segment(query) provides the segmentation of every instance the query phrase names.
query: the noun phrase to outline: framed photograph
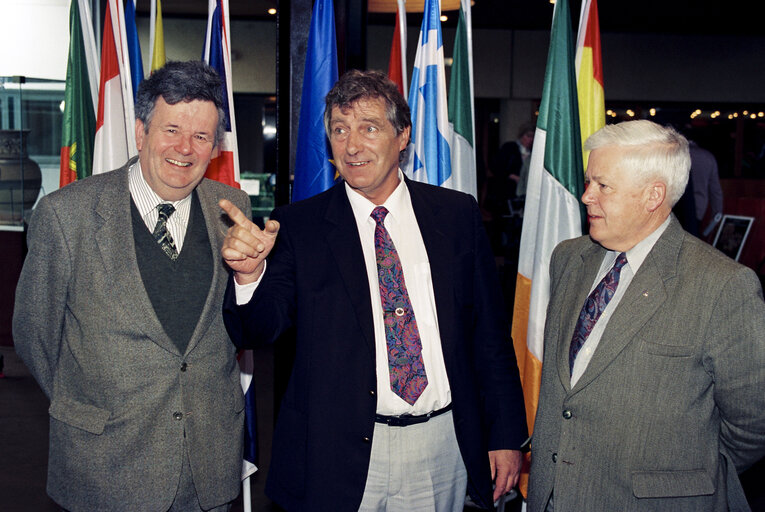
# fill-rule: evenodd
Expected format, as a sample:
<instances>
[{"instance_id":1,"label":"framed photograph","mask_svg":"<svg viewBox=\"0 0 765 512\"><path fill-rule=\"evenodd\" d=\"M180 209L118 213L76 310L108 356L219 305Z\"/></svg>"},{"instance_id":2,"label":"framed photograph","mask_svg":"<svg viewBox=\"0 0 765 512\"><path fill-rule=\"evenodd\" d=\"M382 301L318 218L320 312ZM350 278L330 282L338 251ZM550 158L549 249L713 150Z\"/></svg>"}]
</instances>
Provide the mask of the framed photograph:
<instances>
[{"instance_id":1,"label":"framed photograph","mask_svg":"<svg viewBox=\"0 0 765 512\"><path fill-rule=\"evenodd\" d=\"M734 260L738 261L750 230L754 220L754 217L730 215L724 215L720 224L713 243L713 246Z\"/></svg>"}]
</instances>

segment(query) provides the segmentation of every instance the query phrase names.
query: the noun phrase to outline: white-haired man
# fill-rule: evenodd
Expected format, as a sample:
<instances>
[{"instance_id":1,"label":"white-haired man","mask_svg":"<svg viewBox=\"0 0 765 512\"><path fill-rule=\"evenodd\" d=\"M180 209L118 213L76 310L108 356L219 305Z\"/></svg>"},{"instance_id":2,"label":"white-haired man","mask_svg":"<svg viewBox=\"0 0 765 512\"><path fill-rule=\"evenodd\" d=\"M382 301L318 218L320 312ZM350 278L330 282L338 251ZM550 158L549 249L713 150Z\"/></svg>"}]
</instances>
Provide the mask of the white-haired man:
<instances>
[{"instance_id":1,"label":"white-haired man","mask_svg":"<svg viewBox=\"0 0 765 512\"><path fill-rule=\"evenodd\" d=\"M561 243L553 253L551 264L551 295L545 327L545 350L539 408L533 436L529 507L532 512L638 510L707 511L749 510L736 474L765 455L765 304L756 274L684 232L670 211L687 184L690 162L687 140L673 130L648 121L633 121L605 127L588 138L586 148L592 150L586 175L587 187L582 199L587 208L590 235Z\"/></svg>"}]
</instances>

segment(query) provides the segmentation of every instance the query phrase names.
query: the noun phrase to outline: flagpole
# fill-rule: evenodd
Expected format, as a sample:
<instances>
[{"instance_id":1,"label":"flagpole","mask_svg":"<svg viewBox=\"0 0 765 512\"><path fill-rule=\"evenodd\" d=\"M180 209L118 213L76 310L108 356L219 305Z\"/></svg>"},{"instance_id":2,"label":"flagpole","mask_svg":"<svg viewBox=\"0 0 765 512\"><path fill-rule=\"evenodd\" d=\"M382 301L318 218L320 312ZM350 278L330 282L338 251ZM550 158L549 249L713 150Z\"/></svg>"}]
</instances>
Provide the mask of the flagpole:
<instances>
[{"instance_id":1,"label":"flagpole","mask_svg":"<svg viewBox=\"0 0 765 512\"><path fill-rule=\"evenodd\" d=\"M149 46L151 54L150 70L152 69L154 52L155 43L155 39L157 7L157 0L151 0L150 9L150 39Z\"/></svg>"},{"instance_id":2,"label":"flagpole","mask_svg":"<svg viewBox=\"0 0 765 512\"><path fill-rule=\"evenodd\" d=\"M90 2L87 0L78 0L80 19L83 35L83 43L85 47L85 53L86 61L89 77L89 83L93 105L93 111L97 113L98 107L98 85L100 73L100 63L98 59L99 53L93 28L92 17L90 10Z\"/></svg>"},{"instance_id":3,"label":"flagpole","mask_svg":"<svg viewBox=\"0 0 765 512\"><path fill-rule=\"evenodd\" d=\"M475 111L474 98L475 100L474 83L473 54L472 43L472 15L471 0L461 0L461 4L465 17L466 24L467 42L469 69L470 103L472 124L473 158L473 169L477 170L476 149L475 124ZM477 190L476 195L477 198Z\"/></svg>"},{"instance_id":4,"label":"flagpole","mask_svg":"<svg viewBox=\"0 0 765 512\"><path fill-rule=\"evenodd\" d=\"M407 55L407 36L406 13L406 0L397 0L398 6L398 14L397 18L399 26L399 37L401 53L401 67L403 91L403 97L408 97Z\"/></svg>"}]
</instances>

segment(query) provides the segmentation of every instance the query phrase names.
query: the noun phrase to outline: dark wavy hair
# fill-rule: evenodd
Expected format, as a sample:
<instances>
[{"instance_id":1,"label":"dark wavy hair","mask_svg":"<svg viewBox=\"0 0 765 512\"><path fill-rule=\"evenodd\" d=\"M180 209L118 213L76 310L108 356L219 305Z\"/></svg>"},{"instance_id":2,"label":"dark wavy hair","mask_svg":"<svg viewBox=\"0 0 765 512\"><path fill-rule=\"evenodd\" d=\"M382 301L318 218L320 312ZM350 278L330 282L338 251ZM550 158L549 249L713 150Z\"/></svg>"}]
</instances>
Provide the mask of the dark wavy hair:
<instances>
[{"instance_id":1,"label":"dark wavy hair","mask_svg":"<svg viewBox=\"0 0 765 512\"><path fill-rule=\"evenodd\" d=\"M147 133L154 111L157 98L162 97L166 103L172 105L182 102L188 102L196 100L213 102L218 112L218 125L216 130L214 143L216 146L223 136L226 124L225 114L222 108L222 81L216 70L202 61L195 61L171 61L161 68L155 71L147 78L140 83L135 101L135 115L137 119L142 121Z\"/></svg>"},{"instance_id":2,"label":"dark wavy hair","mask_svg":"<svg viewBox=\"0 0 765 512\"><path fill-rule=\"evenodd\" d=\"M374 99L379 98L385 101L386 109L386 117L395 129L397 135L401 134L407 127L411 126L410 110L407 102L396 86L384 73L374 70L366 71L350 70L340 78L326 96L326 106L324 114L325 131L329 137L330 131L331 112L334 107L342 109L348 108L360 100Z\"/></svg>"}]
</instances>

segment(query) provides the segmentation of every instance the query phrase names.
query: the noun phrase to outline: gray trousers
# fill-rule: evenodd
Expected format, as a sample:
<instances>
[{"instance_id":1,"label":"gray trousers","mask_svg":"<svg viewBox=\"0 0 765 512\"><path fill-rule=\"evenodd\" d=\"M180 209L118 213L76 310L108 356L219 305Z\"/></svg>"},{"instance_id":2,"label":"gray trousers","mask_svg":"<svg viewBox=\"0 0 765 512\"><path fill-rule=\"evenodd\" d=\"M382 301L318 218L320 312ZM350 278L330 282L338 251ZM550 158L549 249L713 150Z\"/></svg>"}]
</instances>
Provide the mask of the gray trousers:
<instances>
[{"instance_id":1,"label":"gray trousers","mask_svg":"<svg viewBox=\"0 0 765 512\"><path fill-rule=\"evenodd\" d=\"M362 501L359 510L363 512L462 512L464 508L467 483L467 474L457 443L451 411L431 419L427 422L403 427L393 427L380 423L375 423L368 476Z\"/></svg>"}]
</instances>

